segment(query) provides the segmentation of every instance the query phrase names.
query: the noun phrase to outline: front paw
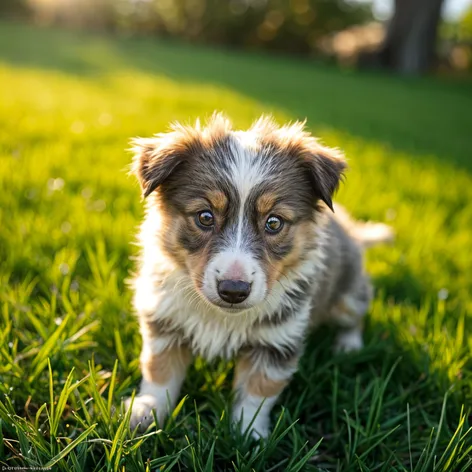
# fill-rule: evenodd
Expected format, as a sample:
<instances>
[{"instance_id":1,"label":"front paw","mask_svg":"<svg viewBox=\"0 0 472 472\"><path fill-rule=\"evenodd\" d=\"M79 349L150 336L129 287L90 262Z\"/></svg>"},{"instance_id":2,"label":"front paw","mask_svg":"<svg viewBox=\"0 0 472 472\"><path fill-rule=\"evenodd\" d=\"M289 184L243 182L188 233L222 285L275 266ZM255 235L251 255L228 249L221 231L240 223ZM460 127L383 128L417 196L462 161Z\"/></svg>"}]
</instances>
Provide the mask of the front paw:
<instances>
[{"instance_id":1,"label":"front paw","mask_svg":"<svg viewBox=\"0 0 472 472\"><path fill-rule=\"evenodd\" d=\"M340 332L337 337L335 345L335 352L340 353L347 353L359 351L363 346L362 332L358 329L353 329Z\"/></svg>"},{"instance_id":2,"label":"front paw","mask_svg":"<svg viewBox=\"0 0 472 472\"><path fill-rule=\"evenodd\" d=\"M235 427L239 428L241 434L246 434L247 431L251 431L250 432L251 437L257 440L266 439L270 434L270 422L269 417L263 414L259 413L254 420L248 415L241 417L241 411L233 413L233 423Z\"/></svg>"},{"instance_id":3,"label":"front paw","mask_svg":"<svg viewBox=\"0 0 472 472\"><path fill-rule=\"evenodd\" d=\"M145 394L134 397L130 419L130 429L133 430L139 426L139 431L145 431L154 421L155 415L160 425L165 418L165 415L162 408L159 408L156 399L153 395ZM128 398L125 402L125 409L129 410L131 403L131 398Z\"/></svg>"},{"instance_id":4,"label":"front paw","mask_svg":"<svg viewBox=\"0 0 472 472\"><path fill-rule=\"evenodd\" d=\"M261 440L259 439L265 440L270 434L270 430L269 421L268 417L266 421L263 421L257 417L253 424L250 431L251 437L255 439L256 440ZM247 427L244 429L247 430Z\"/></svg>"}]
</instances>

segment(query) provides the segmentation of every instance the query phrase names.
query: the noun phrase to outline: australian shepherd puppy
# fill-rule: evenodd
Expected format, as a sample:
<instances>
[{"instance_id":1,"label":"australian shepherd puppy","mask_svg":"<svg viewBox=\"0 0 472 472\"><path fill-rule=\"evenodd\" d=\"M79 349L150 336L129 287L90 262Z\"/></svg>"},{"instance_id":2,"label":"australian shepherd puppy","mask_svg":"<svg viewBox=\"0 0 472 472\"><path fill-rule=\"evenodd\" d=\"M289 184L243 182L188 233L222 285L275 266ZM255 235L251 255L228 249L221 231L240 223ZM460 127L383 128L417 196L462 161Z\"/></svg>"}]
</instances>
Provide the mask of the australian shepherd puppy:
<instances>
[{"instance_id":1,"label":"australian shepherd puppy","mask_svg":"<svg viewBox=\"0 0 472 472\"><path fill-rule=\"evenodd\" d=\"M352 350L362 347L362 320L372 296L370 283L362 264L362 247L391 238L390 228L381 224L362 224L352 221L340 207L333 213L332 197L347 166L341 152L323 146L298 123L279 127L271 119L262 117L247 131L234 131L229 120L216 113L205 126L173 124L170 132L145 139L135 139L133 169L147 198L146 213L139 237L141 252L137 274L134 280L134 306L139 319L143 345L140 359L143 378L139 394L132 405L131 426L147 427L154 420L153 409L160 423L175 405L188 366L193 356L235 358L233 419L244 431L253 420L252 435L263 437L269 435L269 414L278 397L296 370L309 329L327 321L341 327L337 340L337 349Z\"/></svg>"}]
</instances>

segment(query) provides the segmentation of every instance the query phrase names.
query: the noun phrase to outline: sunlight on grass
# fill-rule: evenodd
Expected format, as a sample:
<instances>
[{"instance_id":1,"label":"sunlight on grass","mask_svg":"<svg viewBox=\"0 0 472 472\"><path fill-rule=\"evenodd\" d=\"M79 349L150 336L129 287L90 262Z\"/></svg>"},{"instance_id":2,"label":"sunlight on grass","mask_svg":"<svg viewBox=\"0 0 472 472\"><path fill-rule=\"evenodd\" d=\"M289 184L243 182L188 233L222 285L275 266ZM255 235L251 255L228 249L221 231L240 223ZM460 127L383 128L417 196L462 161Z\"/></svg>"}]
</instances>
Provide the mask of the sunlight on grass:
<instances>
[{"instance_id":1,"label":"sunlight on grass","mask_svg":"<svg viewBox=\"0 0 472 472\"><path fill-rule=\"evenodd\" d=\"M472 234L472 164L462 156L471 143L470 92L447 84L406 82L379 76L345 76L336 71L290 61L205 50L147 40L116 40L0 24L0 395L0 465L54 466L59 470L169 470L175 465L182 470L361 470L468 471L472 464L469 429L471 392ZM127 175L129 137L165 131L169 121L207 116L215 109L225 110L240 128L247 126L261 113L273 112L279 121L308 118L308 127L329 144L344 149L351 167L338 199L357 217L388 221L398 234L395 245L372 250L366 258L378 292L366 328L366 348L355 356L332 356L330 348L331 332L313 335L294 381L285 393L273 419L277 426L268 443L259 449L230 429L228 410L231 379L230 364L221 361L209 366L198 358L183 389L187 397L166 424L141 436L131 432L119 401L138 387L140 340L125 281L132 267L134 232L143 212L137 185ZM407 123L398 109L383 111L369 95L357 98L365 83L371 93L386 100L408 94L413 119ZM325 91L334 83L341 83L345 101L341 105ZM435 104L447 99L446 109L458 113L429 116ZM7 47L1 39L19 38ZM361 105L364 122L358 116Z\"/></svg>"}]
</instances>

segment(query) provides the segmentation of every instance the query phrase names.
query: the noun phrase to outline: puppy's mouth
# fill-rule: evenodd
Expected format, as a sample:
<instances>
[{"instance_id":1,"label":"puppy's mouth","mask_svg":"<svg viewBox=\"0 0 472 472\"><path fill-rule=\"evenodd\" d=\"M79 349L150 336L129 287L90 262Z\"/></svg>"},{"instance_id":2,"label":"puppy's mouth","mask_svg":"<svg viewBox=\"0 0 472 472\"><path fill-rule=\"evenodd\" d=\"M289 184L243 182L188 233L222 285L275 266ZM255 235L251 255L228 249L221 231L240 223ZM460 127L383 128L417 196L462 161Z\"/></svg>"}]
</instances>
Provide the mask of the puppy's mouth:
<instances>
[{"instance_id":1,"label":"puppy's mouth","mask_svg":"<svg viewBox=\"0 0 472 472\"><path fill-rule=\"evenodd\" d=\"M251 309L254 305L249 305L245 303L237 304L231 304L224 301L220 299L211 299L203 295L212 305L218 308L223 312L227 314L239 314Z\"/></svg>"},{"instance_id":2,"label":"puppy's mouth","mask_svg":"<svg viewBox=\"0 0 472 472\"><path fill-rule=\"evenodd\" d=\"M254 305L245 302L234 304L229 303L225 301L218 297L212 297L205 294L201 287L195 283L194 286L195 291L202 300L208 303L214 307L219 309L223 314L230 315L237 315L245 312L251 309Z\"/></svg>"}]
</instances>

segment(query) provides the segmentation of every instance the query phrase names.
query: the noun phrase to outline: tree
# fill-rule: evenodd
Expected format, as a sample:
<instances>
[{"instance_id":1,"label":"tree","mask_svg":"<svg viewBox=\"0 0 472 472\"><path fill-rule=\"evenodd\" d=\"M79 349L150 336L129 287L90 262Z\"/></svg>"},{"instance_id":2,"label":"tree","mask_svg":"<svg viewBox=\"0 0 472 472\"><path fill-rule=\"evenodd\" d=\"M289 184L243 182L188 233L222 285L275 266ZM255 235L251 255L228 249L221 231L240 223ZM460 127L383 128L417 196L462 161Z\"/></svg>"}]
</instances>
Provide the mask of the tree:
<instances>
[{"instance_id":1,"label":"tree","mask_svg":"<svg viewBox=\"0 0 472 472\"><path fill-rule=\"evenodd\" d=\"M24 16L28 13L29 7L26 0L0 0L0 16L13 17L19 17Z\"/></svg>"},{"instance_id":2,"label":"tree","mask_svg":"<svg viewBox=\"0 0 472 472\"><path fill-rule=\"evenodd\" d=\"M391 69L406 75L415 75L425 73L430 69L434 62L437 34L443 0L395 0L395 7L394 14L388 26L385 40L381 49L377 54L376 61L380 66Z\"/></svg>"}]
</instances>

